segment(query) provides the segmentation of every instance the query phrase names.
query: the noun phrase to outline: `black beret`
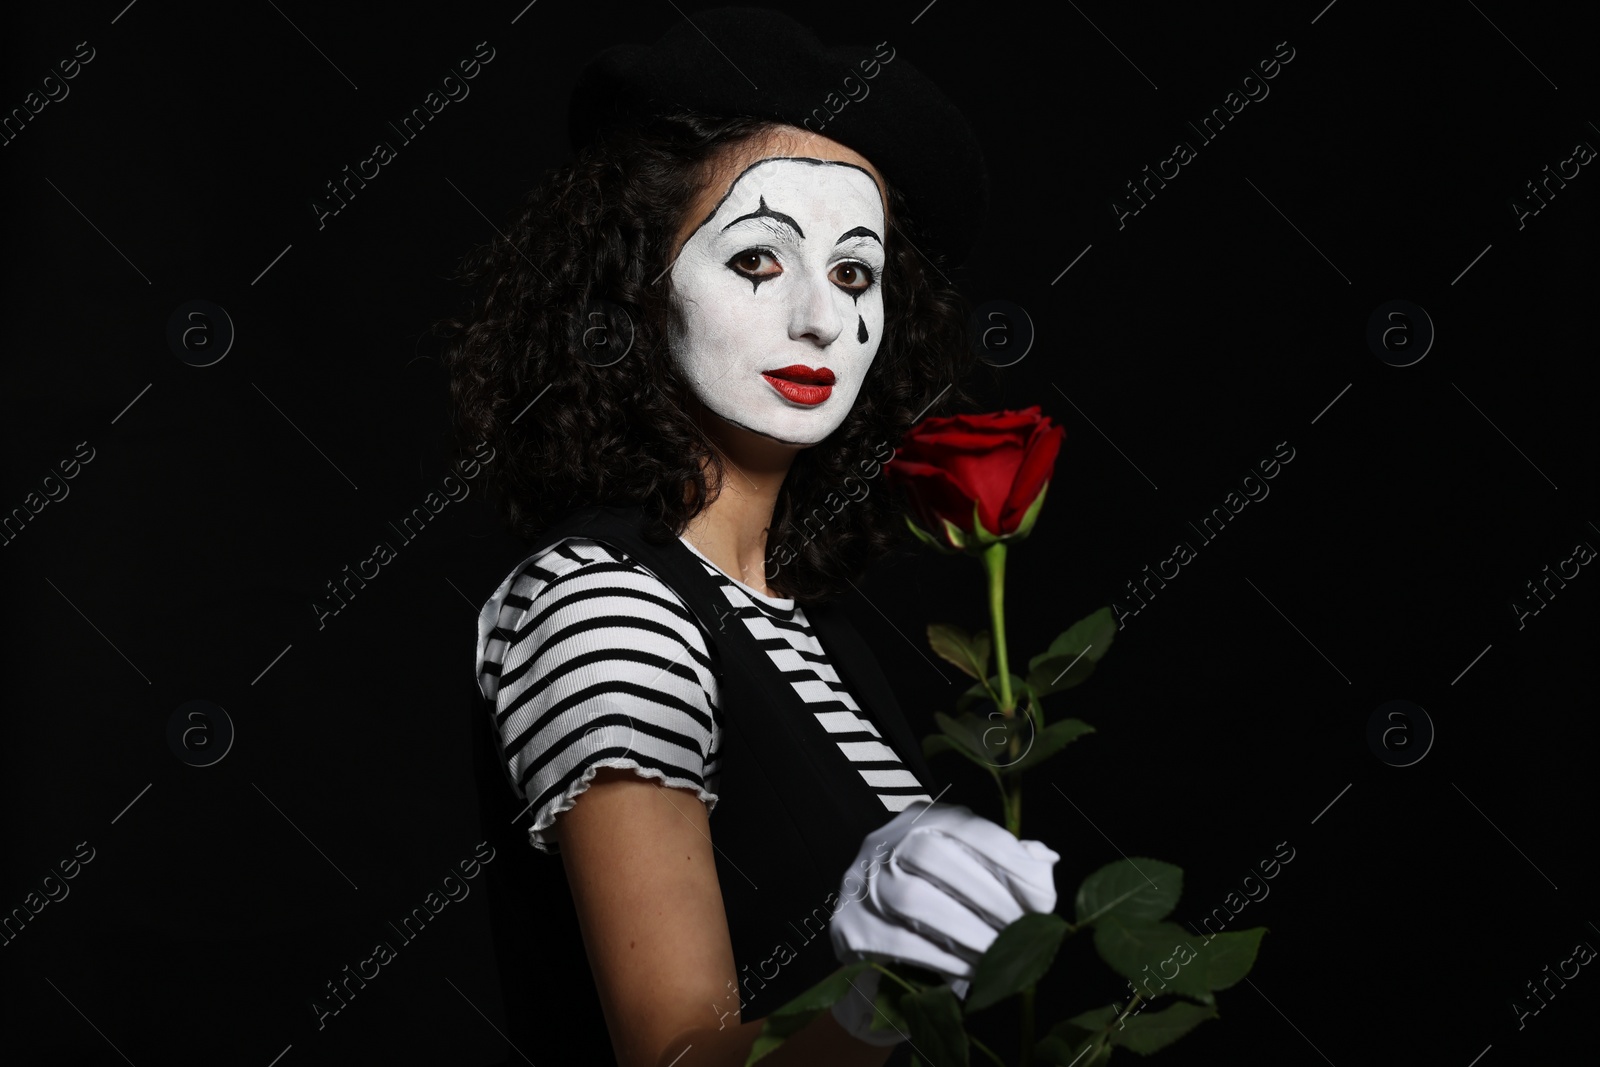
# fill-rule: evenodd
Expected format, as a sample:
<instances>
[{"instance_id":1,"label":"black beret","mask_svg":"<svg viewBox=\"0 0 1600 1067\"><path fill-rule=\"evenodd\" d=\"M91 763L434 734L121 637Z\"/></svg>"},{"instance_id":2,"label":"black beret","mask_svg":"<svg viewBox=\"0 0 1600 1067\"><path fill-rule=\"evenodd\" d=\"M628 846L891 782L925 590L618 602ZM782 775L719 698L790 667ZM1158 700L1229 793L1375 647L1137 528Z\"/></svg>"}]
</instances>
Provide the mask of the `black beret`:
<instances>
[{"instance_id":1,"label":"black beret","mask_svg":"<svg viewBox=\"0 0 1600 1067\"><path fill-rule=\"evenodd\" d=\"M587 145L601 128L618 120L645 118L678 108L718 117L745 116L770 119L819 133L863 154L905 198L906 208L922 238L921 251L959 264L974 244L987 207L988 176L979 144L961 112L890 43L824 46L812 32L781 13L765 9L730 7L696 12L664 34L655 45L622 44L603 51L583 69L575 86L569 114L569 130L574 149Z\"/></svg>"}]
</instances>

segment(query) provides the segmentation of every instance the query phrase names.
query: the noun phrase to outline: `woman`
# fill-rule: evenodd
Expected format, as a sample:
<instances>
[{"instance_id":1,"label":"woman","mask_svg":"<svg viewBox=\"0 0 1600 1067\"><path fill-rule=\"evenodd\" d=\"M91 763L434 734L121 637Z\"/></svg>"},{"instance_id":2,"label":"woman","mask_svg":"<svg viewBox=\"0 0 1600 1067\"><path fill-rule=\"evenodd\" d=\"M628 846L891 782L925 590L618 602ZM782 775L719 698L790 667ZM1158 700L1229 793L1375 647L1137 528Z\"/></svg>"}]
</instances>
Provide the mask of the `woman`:
<instances>
[{"instance_id":1,"label":"woman","mask_svg":"<svg viewBox=\"0 0 1600 1067\"><path fill-rule=\"evenodd\" d=\"M952 389L967 363L960 303L918 248L960 254L982 203L982 166L961 116L891 49L824 48L804 29L769 11L704 11L653 48L612 49L584 73L572 111L578 158L530 195L511 229L469 272L486 292L449 351L461 436L496 447L488 476L514 530L529 542L480 615L474 730L488 831L516 822L525 841L491 871L509 1020L531 1042L564 1040L544 998L575 989L563 1022L589 1029L596 998L620 1065L743 1064L767 1014L848 960L903 961L964 984L995 932L1027 910L1053 909L1052 853L958 807L933 804L933 778L881 672L827 599L891 542L897 518L871 484L901 434ZM769 1063L882 1064L905 1035L872 1027L874 980L790 1037ZM882 106L853 93L831 137L812 132L808 112L869 56ZM571 897L550 904L551 869L531 858L559 851ZM877 168L885 158L907 173L905 196ZM740 60L759 70L765 90L738 81Z\"/></svg>"}]
</instances>

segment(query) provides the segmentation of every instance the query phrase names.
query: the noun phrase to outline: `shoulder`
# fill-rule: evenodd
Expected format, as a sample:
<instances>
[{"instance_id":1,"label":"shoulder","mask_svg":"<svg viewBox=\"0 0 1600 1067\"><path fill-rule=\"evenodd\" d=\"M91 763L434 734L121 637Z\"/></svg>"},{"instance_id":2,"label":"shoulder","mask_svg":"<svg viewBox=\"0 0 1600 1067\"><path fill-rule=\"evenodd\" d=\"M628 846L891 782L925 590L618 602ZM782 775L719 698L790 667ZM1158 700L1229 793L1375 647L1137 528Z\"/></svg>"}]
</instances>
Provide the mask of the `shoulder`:
<instances>
[{"instance_id":1,"label":"shoulder","mask_svg":"<svg viewBox=\"0 0 1600 1067\"><path fill-rule=\"evenodd\" d=\"M693 613L671 586L620 549L592 538L570 537L525 560L508 576L480 614L479 674L494 674L496 662L504 669L552 656L565 659L606 649L641 661L680 661L709 675L713 670L708 643ZM485 679L485 695L493 698L492 679Z\"/></svg>"},{"instance_id":2,"label":"shoulder","mask_svg":"<svg viewBox=\"0 0 1600 1067\"><path fill-rule=\"evenodd\" d=\"M675 638L705 654L708 648L692 611L671 585L619 548L598 540L573 536L557 544L539 556L525 561L516 573L506 605L518 614L518 628L542 627L557 619L585 622L583 629L626 627L633 622Z\"/></svg>"},{"instance_id":3,"label":"shoulder","mask_svg":"<svg viewBox=\"0 0 1600 1067\"><path fill-rule=\"evenodd\" d=\"M542 596L548 601L585 589L606 588L635 591L646 596L659 598L687 613L683 600L670 586L622 549L597 539L576 536L566 538L522 562L510 578L511 604L522 598L531 601Z\"/></svg>"},{"instance_id":4,"label":"shoulder","mask_svg":"<svg viewBox=\"0 0 1600 1067\"><path fill-rule=\"evenodd\" d=\"M659 610L692 622L692 615L681 597L665 582L621 549L595 539L577 536L568 537L523 560L504 578L496 592L481 607L480 618L501 630L522 628L537 612L567 600L603 590L654 604Z\"/></svg>"},{"instance_id":5,"label":"shoulder","mask_svg":"<svg viewBox=\"0 0 1600 1067\"><path fill-rule=\"evenodd\" d=\"M519 795L535 810L529 838L540 849L551 843L546 832L602 768L628 768L637 776L693 792L713 806L720 745L719 693L706 642L689 610L670 587L615 546L574 536L522 561L484 610L499 612L480 653L479 685L490 703L508 774Z\"/></svg>"}]
</instances>

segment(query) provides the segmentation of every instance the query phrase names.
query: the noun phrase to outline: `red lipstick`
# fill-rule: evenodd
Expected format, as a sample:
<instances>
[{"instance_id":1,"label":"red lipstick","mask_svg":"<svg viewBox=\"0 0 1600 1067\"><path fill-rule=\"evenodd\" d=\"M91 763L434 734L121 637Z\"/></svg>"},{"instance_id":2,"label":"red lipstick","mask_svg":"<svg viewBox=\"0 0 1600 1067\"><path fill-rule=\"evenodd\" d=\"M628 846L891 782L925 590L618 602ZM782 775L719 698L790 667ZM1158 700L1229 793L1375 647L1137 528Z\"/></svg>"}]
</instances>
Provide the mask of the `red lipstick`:
<instances>
[{"instance_id":1,"label":"red lipstick","mask_svg":"<svg viewBox=\"0 0 1600 1067\"><path fill-rule=\"evenodd\" d=\"M797 364L764 372L762 376L779 394L791 401L808 406L819 404L828 399L835 379L833 372L825 367L816 369Z\"/></svg>"}]
</instances>

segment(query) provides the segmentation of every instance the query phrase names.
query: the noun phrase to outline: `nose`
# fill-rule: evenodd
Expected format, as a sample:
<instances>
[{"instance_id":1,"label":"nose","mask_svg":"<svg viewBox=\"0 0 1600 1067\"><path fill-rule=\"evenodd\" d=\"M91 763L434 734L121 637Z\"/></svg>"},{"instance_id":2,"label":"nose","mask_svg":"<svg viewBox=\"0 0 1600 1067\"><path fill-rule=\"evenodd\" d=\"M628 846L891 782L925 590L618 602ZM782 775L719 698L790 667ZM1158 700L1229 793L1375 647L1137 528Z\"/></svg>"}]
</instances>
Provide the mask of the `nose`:
<instances>
[{"instance_id":1,"label":"nose","mask_svg":"<svg viewBox=\"0 0 1600 1067\"><path fill-rule=\"evenodd\" d=\"M791 291L791 303L788 335L794 340L809 340L819 347L827 347L838 337L844 325L840 309L837 289L827 279L808 276L798 281Z\"/></svg>"}]
</instances>

